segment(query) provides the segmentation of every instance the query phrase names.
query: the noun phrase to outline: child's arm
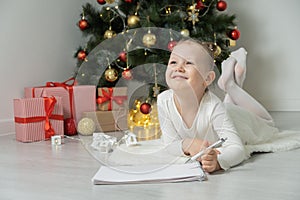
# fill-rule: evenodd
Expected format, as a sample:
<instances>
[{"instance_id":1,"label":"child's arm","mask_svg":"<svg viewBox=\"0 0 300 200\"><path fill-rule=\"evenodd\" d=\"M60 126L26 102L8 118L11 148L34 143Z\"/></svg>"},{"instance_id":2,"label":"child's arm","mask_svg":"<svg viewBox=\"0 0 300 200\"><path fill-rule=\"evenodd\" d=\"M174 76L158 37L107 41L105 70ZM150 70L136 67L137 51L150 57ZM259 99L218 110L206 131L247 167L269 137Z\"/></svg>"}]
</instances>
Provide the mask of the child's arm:
<instances>
[{"instance_id":1,"label":"child's arm","mask_svg":"<svg viewBox=\"0 0 300 200\"><path fill-rule=\"evenodd\" d=\"M167 151L172 155L178 156L182 156L185 154L184 153L182 149L182 139L178 133L174 125L175 124L171 121L171 117L170 114L166 108L167 107L165 102L161 101L161 97L160 99L159 97L157 101L158 111L159 109L158 116L160 124L160 127L162 134L161 138L164 144L167 148Z\"/></svg>"},{"instance_id":2,"label":"child's arm","mask_svg":"<svg viewBox=\"0 0 300 200\"><path fill-rule=\"evenodd\" d=\"M241 163L242 161L246 159L246 155L243 143L237 132L233 122L231 118L228 115L225 109L223 104L219 104L215 109L212 116L211 121L214 130L220 138L227 138L227 139L222 146L222 147L216 149L221 153L217 154L217 159L219 164L221 168L225 170L229 169L229 168Z\"/></svg>"}]
</instances>

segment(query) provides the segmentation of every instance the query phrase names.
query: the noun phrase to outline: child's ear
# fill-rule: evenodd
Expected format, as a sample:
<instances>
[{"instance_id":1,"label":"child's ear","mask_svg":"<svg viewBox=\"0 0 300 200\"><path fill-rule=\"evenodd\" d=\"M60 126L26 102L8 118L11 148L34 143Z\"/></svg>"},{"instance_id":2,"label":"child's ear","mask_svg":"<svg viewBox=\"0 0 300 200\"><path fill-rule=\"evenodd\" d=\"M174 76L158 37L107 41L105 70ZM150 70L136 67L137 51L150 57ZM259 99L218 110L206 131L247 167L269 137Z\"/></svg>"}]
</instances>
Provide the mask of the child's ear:
<instances>
[{"instance_id":1,"label":"child's ear","mask_svg":"<svg viewBox=\"0 0 300 200\"><path fill-rule=\"evenodd\" d=\"M208 86L214 81L215 77L215 72L213 71L209 71L209 74L208 72L207 76L205 80L206 86Z\"/></svg>"}]
</instances>

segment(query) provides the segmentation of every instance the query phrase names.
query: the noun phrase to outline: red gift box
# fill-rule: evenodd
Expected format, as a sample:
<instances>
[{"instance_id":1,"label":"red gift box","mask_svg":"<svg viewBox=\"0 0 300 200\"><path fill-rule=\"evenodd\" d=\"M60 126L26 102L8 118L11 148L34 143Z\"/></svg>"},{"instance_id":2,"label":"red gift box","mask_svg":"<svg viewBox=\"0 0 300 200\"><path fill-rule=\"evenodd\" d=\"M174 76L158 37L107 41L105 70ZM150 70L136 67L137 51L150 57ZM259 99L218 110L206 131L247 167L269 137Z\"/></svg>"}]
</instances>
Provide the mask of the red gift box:
<instances>
[{"instance_id":1,"label":"red gift box","mask_svg":"<svg viewBox=\"0 0 300 200\"><path fill-rule=\"evenodd\" d=\"M106 87L100 87L102 88L98 88L98 96L97 98L98 110L105 111L119 110L121 108L128 108L127 97L127 87L116 87L112 88Z\"/></svg>"},{"instance_id":2,"label":"red gift box","mask_svg":"<svg viewBox=\"0 0 300 200\"><path fill-rule=\"evenodd\" d=\"M63 111L65 122L69 119L74 119L75 127L82 117L82 113L85 112L96 111L96 101L95 103L96 95L96 87L93 85L74 85L75 79L71 78L66 81L61 83L57 82L46 82L46 86L36 87L25 87L25 97L38 97L53 96L57 96L62 97ZM71 81L74 80L73 84L68 84L67 82ZM68 135L73 135L68 133L64 133Z\"/></svg>"},{"instance_id":3,"label":"red gift box","mask_svg":"<svg viewBox=\"0 0 300 200\"><path fill-rule=\"evenodd\" d=\"M54 135L64 135L63 109L61 97L45 97L41 98L33 98L13 99L14 107L16 140L23 142L31 142L45 140L50 139Z\"/></svg>"}]
</instances>

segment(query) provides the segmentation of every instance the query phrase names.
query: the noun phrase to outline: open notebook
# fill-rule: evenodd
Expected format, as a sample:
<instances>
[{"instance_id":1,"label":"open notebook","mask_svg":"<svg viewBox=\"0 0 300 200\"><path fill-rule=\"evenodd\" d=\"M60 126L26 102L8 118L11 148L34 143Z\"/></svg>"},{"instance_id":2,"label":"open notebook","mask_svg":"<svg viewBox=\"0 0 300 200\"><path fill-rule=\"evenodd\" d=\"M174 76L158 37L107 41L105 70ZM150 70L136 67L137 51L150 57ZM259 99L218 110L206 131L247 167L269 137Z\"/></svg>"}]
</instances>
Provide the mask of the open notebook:
<instances>
[{"instance_id":1,"label":"open notebook","mask_svg":"<svg viewBox=\"0 0 300 200\"><path fill-rule=\"evenodd\" d=\"M199 162L192 162L194 163L181 164L159 165L144 165L122 166L115 167L105 166L101 166L100 168L92 179L94 184L126 184L149 183L159 183L193 181L202 181L206 180L206 175L200 166Z\"/></svg>"}]
</instances>

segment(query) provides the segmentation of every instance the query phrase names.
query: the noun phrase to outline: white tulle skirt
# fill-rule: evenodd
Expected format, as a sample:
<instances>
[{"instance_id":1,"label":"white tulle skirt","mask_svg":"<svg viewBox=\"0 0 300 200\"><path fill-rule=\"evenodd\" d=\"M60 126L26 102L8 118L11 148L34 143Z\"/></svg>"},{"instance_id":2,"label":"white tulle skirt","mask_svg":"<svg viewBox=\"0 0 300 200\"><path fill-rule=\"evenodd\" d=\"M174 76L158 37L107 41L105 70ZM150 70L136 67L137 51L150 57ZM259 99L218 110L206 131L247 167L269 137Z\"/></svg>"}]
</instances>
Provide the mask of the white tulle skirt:
<instances>
[{"instance_id":1,"label":"white tulle skirt","mask_svg":"<svg viewBox=\"0 0 300 200\"><path fill-rule=\"evenodd\" d=\"M249 112L237 106L230 104L226 104L227 111L233 121L238 133L244 144L245 148L249 155L254 152L274 152L291 150L300 147L300 131L284 130L279 130L273 122L268 121L264 120Z\"/></svg>"}]
</instances>

